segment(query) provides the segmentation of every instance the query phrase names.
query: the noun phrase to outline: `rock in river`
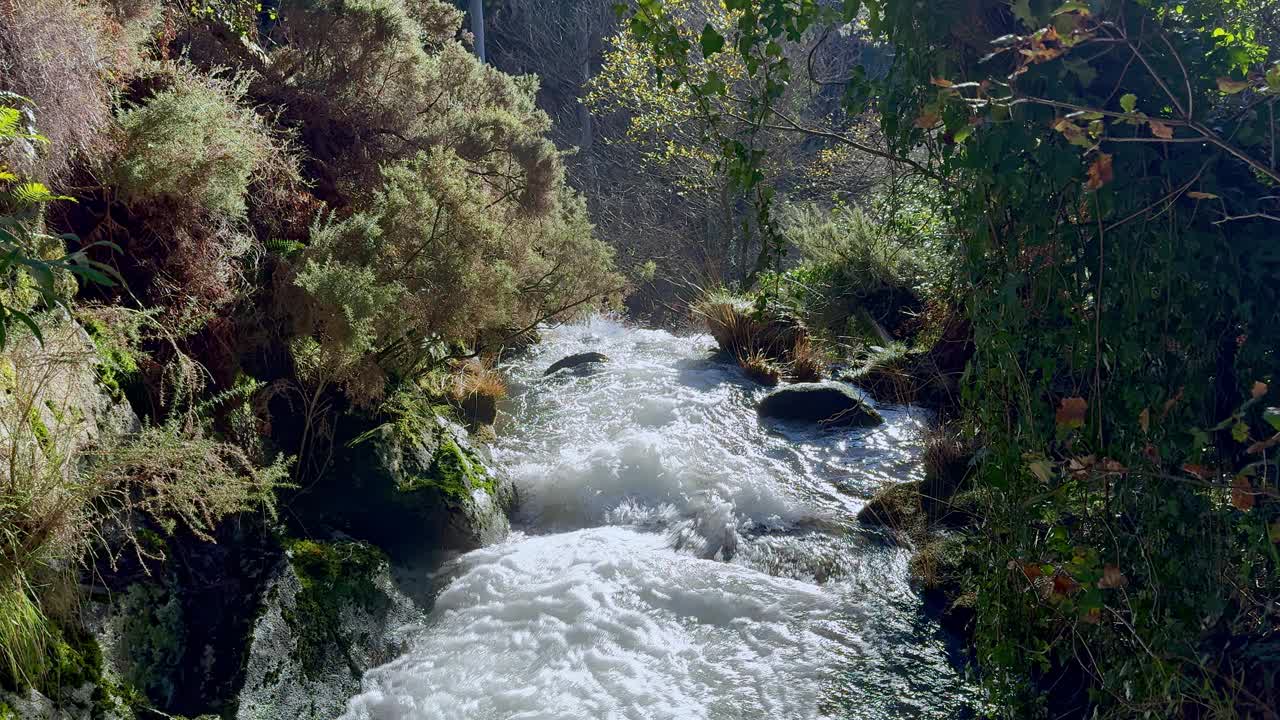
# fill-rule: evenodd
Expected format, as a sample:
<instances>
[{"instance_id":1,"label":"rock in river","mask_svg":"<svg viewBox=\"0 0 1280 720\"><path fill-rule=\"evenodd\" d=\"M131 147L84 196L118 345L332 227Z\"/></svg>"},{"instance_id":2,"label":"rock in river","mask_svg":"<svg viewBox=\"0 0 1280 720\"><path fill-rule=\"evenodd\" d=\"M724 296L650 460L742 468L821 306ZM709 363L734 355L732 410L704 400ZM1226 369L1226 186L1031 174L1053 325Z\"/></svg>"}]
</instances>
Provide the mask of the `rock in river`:
<instances>
[{"instance_id":1,"label":"rock in river","mask_svg":"<svg viewBox=\"0 0 1280 720\"><path fill-rule=\"evenodd\" d=\"M770 393L761 400L757 408L760 416L778 419L811 422L824 425L869 427L883 423L883 419L861 392L847 385L836 382L798 383L780 388Z\"/></svg>"},{"instance_id":2,"label":"rock in river","mask_svg":"<svg viewBox=\"0 0 1280 720\"><path fill-rule=\"evenodd\" d=\"M545 371L544 375L550 375L560 370L576 368L590 364L603 363L608 361L608 357L602 353L596 352L586 352L569 356L562 359L553 364Z\"/></svg>"}]
</instances>

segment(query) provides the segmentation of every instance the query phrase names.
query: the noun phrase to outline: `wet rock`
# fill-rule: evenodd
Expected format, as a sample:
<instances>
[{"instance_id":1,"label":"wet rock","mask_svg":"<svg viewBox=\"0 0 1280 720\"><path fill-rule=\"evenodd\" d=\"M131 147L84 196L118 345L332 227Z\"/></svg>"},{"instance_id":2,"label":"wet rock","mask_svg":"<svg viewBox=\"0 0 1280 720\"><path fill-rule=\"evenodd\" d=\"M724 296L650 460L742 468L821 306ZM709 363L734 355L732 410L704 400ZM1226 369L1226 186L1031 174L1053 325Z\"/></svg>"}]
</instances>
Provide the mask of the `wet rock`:
<instances>
[{"instance_id":1,"label":"wet rock","mask_svg":"<svg viewBox=\"0 0 1280 720\"><path fill-rule=\"evenodd\" d=\"M236 717L245 720L327 720L341 714L348 698L360 691L360 680L366 670L394 659L406 650L406 628L422 616L413 603L396 588L391 579L387 557L368 544L348 540L328 541L294 540L286 543L286 556L269 585L262 611L252 631L244 683Z\"/></svg>"},{"instance_id":2,"label":"wet rock","mask_svg":"<svg viewBox=\"0 0 1280 720\"><path fill-rule=\"evenodd\" d=\"M907 482L889 485L877 492L857 514L857 520L865 525L882 527L895 531L911 532L923 526L925 515L921 505L920 490L921 482Z\"/></svg>"},{"instance_id":3,"label":"wet rock","mask_svg":"<svg viewBox=\"0 0 1280 720\"><path fill-rule=\"evenodd\" d=\"M491 395L478 393L473 393L462 400L460 410L472 429L493 425L497 418L497 398Z\"/></svg>"},{"instance_id":4,"label":"wet rock","mask_svg":"<svg viewBox=\"0 0 1280 720\"><path fill-rule=\"evenodd\" d=\"M778 419L810 422L828 426L874 426L883 423L883 419L866 397L855 388L836 382L797 383L774 390L759 402L758 411L761 416Z\"/></svg>"},{"instance_id":5,"label":"wet rock","mask_svg":"<svg viewBox=\"0 0 1280 720\"><path fill-rule=\"evenodd\" d=\"M608 357L602 353L596 352L586 352L569 356L562 359L551 365L544 373L544 375L550 375L560 370L577 368L593 364L603 363L608 361Z\"/></svg>"}]
</instances>

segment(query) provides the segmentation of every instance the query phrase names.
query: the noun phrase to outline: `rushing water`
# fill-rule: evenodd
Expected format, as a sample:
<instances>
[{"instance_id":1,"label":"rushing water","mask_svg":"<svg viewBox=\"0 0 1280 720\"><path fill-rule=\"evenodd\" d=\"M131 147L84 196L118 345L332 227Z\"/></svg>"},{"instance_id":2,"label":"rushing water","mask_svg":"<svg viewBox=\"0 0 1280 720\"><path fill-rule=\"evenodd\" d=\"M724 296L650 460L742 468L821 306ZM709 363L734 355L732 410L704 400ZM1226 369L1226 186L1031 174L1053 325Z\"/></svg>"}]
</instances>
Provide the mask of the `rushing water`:
<instances>
[{"instance_id":1,"label":"rushing water","mask_svg":"<svg viewBox=\"0 0 1280 720\"><path fill-rule=\"evenodd\" d=\"M379 719L531 719L942 718L963 715L971 692L948 660L947 645L906 583L906 554L855 527L853 516L876 487L920 474L916 437L924 419L904 408L881 408L887 423L872 430L823 431L763 423L752 409L761 392L734 367L713 361L711 339L630 328L606 319L551 330L533 355L508 367L512 392L493 452L495 465L515 479L522 498L515 532L501 544L471 552L448 564L446 585L406 655L367 674L345 717ZM612 358L596 373L541 376L547 365L567 355L592 349Z\"/></svg>"}]
</instances>

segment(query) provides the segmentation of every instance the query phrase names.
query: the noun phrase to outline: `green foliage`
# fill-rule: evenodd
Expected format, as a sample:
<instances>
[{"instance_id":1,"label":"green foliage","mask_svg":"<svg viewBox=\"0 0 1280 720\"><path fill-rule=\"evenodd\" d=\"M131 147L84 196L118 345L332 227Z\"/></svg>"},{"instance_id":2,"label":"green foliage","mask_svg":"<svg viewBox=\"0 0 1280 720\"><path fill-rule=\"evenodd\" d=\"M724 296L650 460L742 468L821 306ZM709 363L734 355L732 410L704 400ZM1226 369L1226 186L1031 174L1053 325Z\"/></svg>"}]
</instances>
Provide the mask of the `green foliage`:
<instances>
[{"instance_id":1,"label":"green foliage","mask_svg":"<svg viewBox=\"0 0 1280 720\"><path fill-rule=\"evenodd\" d=\"M1262 406L1280 369L1275 352L1280 305L1274 281L1277 173L1272 156L1278 133L1268 109L1280 90L1280 68L1264 64L1255 4L1218 0L1188 3L1118 1L1062 4L978 2L961 20L949 7L903 2L868 3L861 18L895 48L894 64L884 80L850 82L850 111L873 94L889 146L900 162L941 185L935 216L962 245L957 268L977 351L964 380L966 428L982 448L973 479L979 519L972 556L991 559L965 570L976 593L978 655L993 699L1010 718L1090 704L1099 716L1251 715L1276 705L1274 607L1280 592L1278 470L1264 452L1274 436ZM745 27L728 41L745 59L809 24L859 18L862 2L845 3L842 11L781 0L748 4ZM689 45L673 37L664 2L641 3L631 30L676 68L688 64ZM752 180L762 161L737 151L735 176ZM1077 696L1060 681L1062 676L1085 678ZM769 105L768 91L754 99L757 108Z\"/></svg>"},{"instance_id":2,"label":"green foliage","mask_svg":"<svg viewBox=\"0 0 1280 720\"><path fill-rule=\"evenodd\" d=\"M10 328L18 322L40 339L40 328L30 314L41 305L65 305L76 289L76 277L102 285L113 285L114 270L104 264L90 260L86 254L93 244L71 253L66 252L66 243L77 239L68 235L56 236L45 232L43 214L46 203L71 199L55 195L40 183L24 181L0 163L0 351L5 348ZM0 151L6 150L16 141L45 142L43 137L22 127L20 110L8 104L21 105L25 100L7 93L0 93Z\"/></svg>"},{"instance_id":3,"label":"green foliage","mask_svg":"<svg viewBox=\"0 0 1280 720\"><path fill-rule=\"evenodd\" d=\"M372 196L367 209L341 221L321 217L313 227L312 243L303 253L295 284L305 292L305 312L296 314L302 338L294 343L294 357L303 378L327 378L345 388L351 398L365 402L380 397L387 374L413 378L430 369L439 360L442 344L455 339L470 340L480 328L522 328L545 319L566 317L591 307L618 288L609 249L592 237L582 201L562 187L556 204L547 212L530 216L517 206L494 206L486 184L458 155L437 149L410 162L385 168L383 188Z\"/></svg>"},{"instance_id":4,"label":"green foliage","mask_svg":"<svg viewBox=\"0 0 1280 720\"><path fill-rule=\"evenodd\" d=\"M188 67L177 65L162 70L169 87L120 113L118 120L124 134L124 150L113 171L115 182L128 202L162 199L187 207L193 204L212 213L238 218L246 212L245 196L252 178L268 161L274 150L272 140L256 112L241 105L250 78L240 75L221 77L201 74Z\"/></svg>"}]
</instances>

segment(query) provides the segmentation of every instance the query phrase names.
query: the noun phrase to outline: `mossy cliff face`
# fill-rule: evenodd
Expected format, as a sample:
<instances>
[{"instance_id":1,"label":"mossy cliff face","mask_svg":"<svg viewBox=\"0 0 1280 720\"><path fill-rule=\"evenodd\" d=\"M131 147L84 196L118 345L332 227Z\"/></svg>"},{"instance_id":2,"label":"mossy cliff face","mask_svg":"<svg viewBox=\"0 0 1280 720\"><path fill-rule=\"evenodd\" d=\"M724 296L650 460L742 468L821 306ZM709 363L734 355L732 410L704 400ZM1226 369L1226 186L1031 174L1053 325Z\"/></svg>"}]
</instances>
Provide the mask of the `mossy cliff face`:
<instances>
[{"instance_id":1,"label":"mossy cliff face","mask_svg":"<svg viewBox=\"0 0 1280 720\"><path fill-rule=\"evenodd\" d=\"M244 720L327 720L340 714L347 698L359 691L360 679L367 668L390 661L404 650L403 628L421 616L413 603L392 585L387 557L376 548L363 542L294 540L285 543L286 557L268 588L262 612L253 630L237 718Z\"/></svg>"}]
</instances>

